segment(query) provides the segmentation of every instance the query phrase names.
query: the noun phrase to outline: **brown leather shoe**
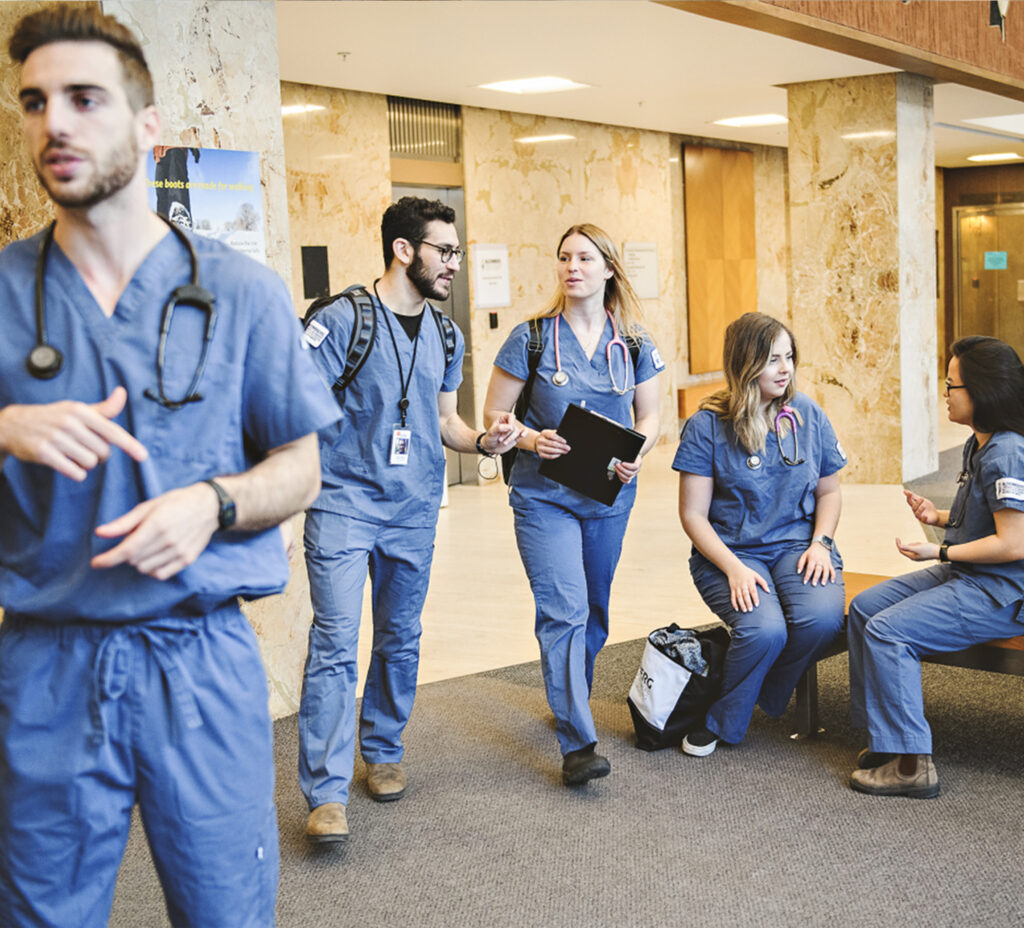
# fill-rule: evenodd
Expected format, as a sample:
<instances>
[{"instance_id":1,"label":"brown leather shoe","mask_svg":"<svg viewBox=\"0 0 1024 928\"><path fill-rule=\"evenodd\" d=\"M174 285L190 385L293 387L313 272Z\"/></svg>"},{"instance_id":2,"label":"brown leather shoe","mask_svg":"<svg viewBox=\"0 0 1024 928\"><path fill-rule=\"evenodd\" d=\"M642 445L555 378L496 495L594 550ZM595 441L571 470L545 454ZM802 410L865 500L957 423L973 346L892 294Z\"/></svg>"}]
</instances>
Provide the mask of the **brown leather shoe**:
<instances>
[{"instance_id":1,"label":"brown leather shoe","mask_svg":"<svg viewBox=\"0 0 1024 928\"><path fill-rule=\"evenodd\" d=\"M367 785L373 799L379 802L385 802L399 800L404 794L406 783L406 777L400 763L383 763L379 764L367 763Z\"/></svg>"},{"instance_id":2,"label":"brown leather shoe","mask_svg":"<svg viewBox=\"0 0 1024 928\"><path fill-rule=\"evenodd\" d=\"M917 755L917 765L914 773L909 775L902 774L899 769L900 755L895 755L893 759L882 765L871 769L857 769L851 774L850 785L856 791L873 795L890 796L894 795L915 798L933 798L939 795L940 789L936 769L930 755Z\"/></svg>"},{"instance_id":3,"label":"brown leather shoe","mask_svg":"<svg viewBox=\"0 0 1024 928\"><path fill-rule=\"evenodd\" d=\"M308 818L306 828L307 838L314 843L323 844L333 844L344 843L349 835L346 813L346 806L341 803L327 803L313 809Z\"/></svg>"}]
</instances>

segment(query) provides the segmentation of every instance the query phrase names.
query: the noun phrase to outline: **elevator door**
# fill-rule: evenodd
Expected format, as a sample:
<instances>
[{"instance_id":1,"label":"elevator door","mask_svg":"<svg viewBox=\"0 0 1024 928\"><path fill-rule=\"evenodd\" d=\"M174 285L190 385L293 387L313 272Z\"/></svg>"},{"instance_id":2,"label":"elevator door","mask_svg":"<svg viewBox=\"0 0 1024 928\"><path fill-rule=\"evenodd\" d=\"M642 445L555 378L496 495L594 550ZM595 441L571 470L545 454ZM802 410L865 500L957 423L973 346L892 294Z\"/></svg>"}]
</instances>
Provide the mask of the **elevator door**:
<instances>
[{"instance_id":1,"label":"elevator door","mask_svg":"<svg viewBox=\"0 0 1024 928\"><path fill-rule=\"evenodd\" d=\"M956 245L956 337L977 334L998 337L1011 345L1024 356L1024 205L1012 204L1006 206L960 207L954 208L954 225Z\"/></svg>"},{"instance_id":2,"label":"elevator door","mask_svg":"<svg viewBox=\"0 0 1024 928\"><path fill-rule=\"evenodd\" d=\"M463 262L463 266L453 279L448 301L430 301L452 318L465 337L466 348L463 366L463 381L458 390L458 407L461 418L474 428L477 420L474 405L472 355L470 338L469 309L469 285L467 277L467 262ZM440 201L454 210L456 215L456 228L460 243L464 247L467 240L464 217L464 194L461 188L453 187L445 188L424 186L392 185L392 196L395 201L404 196L413 196ZM461 455L445 448L448 484L477 483L476 455Z\"/></svg>"}]
</instances>

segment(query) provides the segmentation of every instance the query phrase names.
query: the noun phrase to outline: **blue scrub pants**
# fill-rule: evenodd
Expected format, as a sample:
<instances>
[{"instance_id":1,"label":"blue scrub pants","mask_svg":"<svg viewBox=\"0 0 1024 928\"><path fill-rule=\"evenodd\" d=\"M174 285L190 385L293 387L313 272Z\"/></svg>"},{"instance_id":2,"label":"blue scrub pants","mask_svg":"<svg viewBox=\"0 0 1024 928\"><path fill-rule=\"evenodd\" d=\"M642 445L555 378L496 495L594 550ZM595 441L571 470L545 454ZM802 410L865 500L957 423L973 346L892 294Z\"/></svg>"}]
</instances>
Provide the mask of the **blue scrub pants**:
<instances>
[{"instance_id":1,"label":"blue scrub pants","mask_svg":"<svg viewBox=\"0 0 1024 928\"><path fill-rule=\"evenodd\" d=\"M0 628L0 924L7 928L99 928L107 925L134 804L138 804L173 926L266 928L274 923L278 862L272 743L266 679L255 636L235 604L198 619L156 619L133 625L87 624L51 625L8 614Z\"/></svg>"},{"instance_id":2,"label":"blue scrub pants","mask_svg":"<svg viewBox=\"0 0 1024 928\"><path fill-rule=\"evenodd\" d=\"M403 758L402 734L413 709L418 670L421 615L428 587L435 528L414 528L379 525L320 510L307 512L304 543L314 616L311 628L299 714L299 780L310 809L331 802L347 803L354 768L358 637L366 576L370 574L374 631L371 659L364 689L359 726L361 753L367 763L395 763Z\"/></svg>"},{"instance_id":3,"label":"blue scrub pants","mask_svg":"<svg viewBox=\"0 0 1024 928\"><path fill-rule=\"evenodd\" d=\"M620 554L630 512L603 518L580 518L561 506L535 503L530 509L513 509L517 545L536 601L535 631L540 647L542 668L548 702L556 719L556 733L563 755L598 741L589 705L595 659L607 639L609 628L608 607L611 583Z\"/></svg>"},{"instance_id":4,"label":"blue scrub pants","mask_svg":"<svg viewBox=\"0 0 1024 928\"><path fill-rule=\"evenodd\" d=\"M771 553L759 552L757 557L745 552L734 552L740 560L767 580L771 593L757 587L759 605L747 614L733 609L730 600L730 588L725 574L697 552L689 561L694 582L706 605L732 629L732 639L726 655L720 696L708 710L705 726L723 741L736 744L744 738L756 703L770 716L780 717L785 711L797 683L805 668L825 652L842 627L845 604L841 557L833 550L831 559L836 571L836 582L815 586L805 583L796 568L807 543L776 545Z\"/></svg>"},{"instance_id":5,"label":"blue scrub pants","mask_svg":"<svg viewBox=\"0 0 1024 928\"><path fill-rule=\"evenodd\" d=\"M851 714L853 725L868 728L870 749L881 753L932 754L932 734L924 716L920 663L922 656L954 651L997 638L1013 637L1023 633L1020 601L1003 607L971 578L957 574L947 565L937 565L883 582L859 594L850 604L848 626Z\"/></svg>"}]
</instances>

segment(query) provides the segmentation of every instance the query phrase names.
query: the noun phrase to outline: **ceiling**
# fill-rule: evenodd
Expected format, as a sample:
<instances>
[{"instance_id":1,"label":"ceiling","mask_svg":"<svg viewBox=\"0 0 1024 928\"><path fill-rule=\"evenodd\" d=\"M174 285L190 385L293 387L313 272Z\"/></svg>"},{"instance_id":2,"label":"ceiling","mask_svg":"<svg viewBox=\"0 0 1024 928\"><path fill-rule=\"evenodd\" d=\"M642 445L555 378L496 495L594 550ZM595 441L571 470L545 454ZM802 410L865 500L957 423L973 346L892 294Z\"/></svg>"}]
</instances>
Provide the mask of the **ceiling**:
<instances>
[{"instance_id":1,"label":"ceiling","mask_svg":"<svg viewBox=\"0 0 1024 928\"><path fill-rule=\"evenodd\" d=\"M786 115L786 83L891 72L889 67L641 0L276 0L280 71L282 80L460 104L745 142L786 146L787 126L740 129L713 125L720 118L768 113ZM1024 157L1024 103L957 85L941 83L935 87L936 164L943 167L966 166L969 154L1015 151ZM478 89L477 85L500 80L553 75L590 85L587 89L527 96ZM966 120L989 119L1003 117L998 131Z\"/></svg>"}]
</instances>

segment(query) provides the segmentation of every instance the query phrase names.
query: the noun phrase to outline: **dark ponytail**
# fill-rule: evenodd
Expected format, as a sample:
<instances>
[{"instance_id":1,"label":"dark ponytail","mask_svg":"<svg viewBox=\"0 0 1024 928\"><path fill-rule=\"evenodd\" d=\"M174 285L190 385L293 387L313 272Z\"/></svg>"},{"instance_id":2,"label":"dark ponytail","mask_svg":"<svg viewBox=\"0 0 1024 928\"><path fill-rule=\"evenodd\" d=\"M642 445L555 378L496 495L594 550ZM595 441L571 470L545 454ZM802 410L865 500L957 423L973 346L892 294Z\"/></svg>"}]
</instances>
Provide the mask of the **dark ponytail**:
<instances>
[{"instance_id":1,"label":"dark ponytail","mask_svg":"<svg viewBox=\"0 0 1024 928\"><path fill-rule=\"evenodd\" d=\"M976 335L961 338L951 346L951 352L959 361L960 375L973 404L973 427L980 432L1014 431L1024 436L1024 368L1017 353L1011 346L996 338Z\"/></svg>"}]
</instances>

